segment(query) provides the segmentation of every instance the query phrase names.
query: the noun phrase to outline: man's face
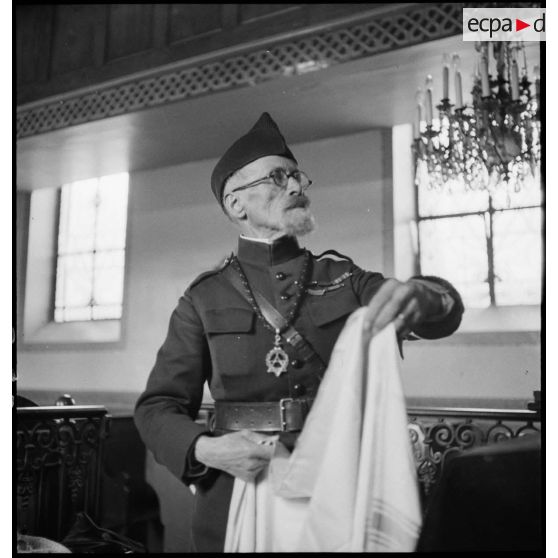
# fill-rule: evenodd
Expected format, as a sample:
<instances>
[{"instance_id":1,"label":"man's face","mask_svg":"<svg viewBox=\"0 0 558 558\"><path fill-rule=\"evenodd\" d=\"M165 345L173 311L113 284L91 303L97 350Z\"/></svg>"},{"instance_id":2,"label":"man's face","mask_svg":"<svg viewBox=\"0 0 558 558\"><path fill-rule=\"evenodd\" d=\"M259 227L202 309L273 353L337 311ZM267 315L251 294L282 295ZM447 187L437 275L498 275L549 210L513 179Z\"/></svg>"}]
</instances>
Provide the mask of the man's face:
<instances>
[{"instance_id":1,"label":"man's face","mask_svg":"<svg viewBox=\"0 0 558 558\"><path fill-rule=\"evenodd\" d=\"M311 232L314 227L314 219L309 209L310 200L302 191L300 184L291 177L286 188L279 187L270 179L245 190L232 193L231 196L237 196L239 204L244 210L244 214L241 224L245 234L266 238L278 237L284 234L296 236ZM283 168L289 173L298 168L296 163L290 159L278 156L267 156L256 160L242 168L228 181L223 194L224 198L235 189L264 177L277 168Z\"/></svg>"}]
</instances>

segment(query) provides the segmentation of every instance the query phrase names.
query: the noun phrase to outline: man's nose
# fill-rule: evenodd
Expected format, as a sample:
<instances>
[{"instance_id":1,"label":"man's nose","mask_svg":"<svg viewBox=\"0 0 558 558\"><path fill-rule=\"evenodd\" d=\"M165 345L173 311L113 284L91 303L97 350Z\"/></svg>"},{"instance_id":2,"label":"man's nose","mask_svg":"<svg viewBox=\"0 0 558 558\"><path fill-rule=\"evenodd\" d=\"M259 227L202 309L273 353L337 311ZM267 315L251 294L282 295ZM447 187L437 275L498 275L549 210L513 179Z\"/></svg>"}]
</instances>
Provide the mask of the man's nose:
<instances>
[{"instance_id":1,"label":"man's nose","mask_svg":"<svg viewBox=\"0 0 558 558\"><path fill-rule=\"evenodd\" d=\"M288 179L287 188L287 193L290 195L300 195L304 192L303 191L301 184L294 177L290 176Z\"/></svg>"}]
</instances>

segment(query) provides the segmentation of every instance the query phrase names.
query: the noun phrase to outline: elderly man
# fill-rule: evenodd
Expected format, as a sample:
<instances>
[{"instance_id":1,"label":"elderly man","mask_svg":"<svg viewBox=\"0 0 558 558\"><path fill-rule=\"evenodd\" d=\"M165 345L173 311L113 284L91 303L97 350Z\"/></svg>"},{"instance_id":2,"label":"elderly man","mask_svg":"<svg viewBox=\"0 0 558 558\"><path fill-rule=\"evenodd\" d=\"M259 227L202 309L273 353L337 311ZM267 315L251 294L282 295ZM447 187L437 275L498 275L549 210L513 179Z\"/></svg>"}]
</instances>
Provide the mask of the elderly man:
<instances>
[{"instance_id":1,"label":"elderly man","mask_svg":"<svg viewBox=\"0 0 558 558\"><path fill-rule=\"evenodd\" d=\"M219 551L223 549L229 503L234 479L253 480L269 461L273 450L265 441L278 432L282 443L292 448L317 391L336 340L348 316L361 306L368 306L365 327L371 336L393 320L401 340L410 333L423 338L440 338L456 331L464 308L459 295L449 283L436 277L419 277L402 282L360 269L350 259L330 250L319 257L300 247L296 238L313 230L314 222L306 192L312 181L301 169L270 114L264 113L249 132L236 141L219 160L211 176L211 187L224 212L240 231L238 251L219 268L203 274L188 287L171 316L167 337L159 351L146 388L137 403L135 418L140 433L157 460L185 483L197 485L191 536L193 551ZM205 381L215 401L215 423L210 432L195 421L201 402Z\"/></svg>"}]
</instances>

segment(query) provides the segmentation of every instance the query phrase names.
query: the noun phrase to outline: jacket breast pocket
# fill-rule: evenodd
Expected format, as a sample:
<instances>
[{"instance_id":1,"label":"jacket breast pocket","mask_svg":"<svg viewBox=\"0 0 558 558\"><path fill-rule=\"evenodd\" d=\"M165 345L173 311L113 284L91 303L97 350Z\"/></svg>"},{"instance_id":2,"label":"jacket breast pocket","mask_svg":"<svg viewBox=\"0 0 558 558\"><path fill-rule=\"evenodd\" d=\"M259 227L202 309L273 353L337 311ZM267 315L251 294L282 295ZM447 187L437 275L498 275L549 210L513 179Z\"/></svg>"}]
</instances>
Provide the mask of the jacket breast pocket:
<instances>
[{"instance_id":1,"label":"jacket breast pocket","mask_svg":"<svg viewBox=\"0 0 558 558\"><path fill-rule=\"evenodd\" d=\"M206 334L244 333L252 332L255 315L252 309L244 308L237 308L232 307L228 308L211 309L206 311L205 318Z\"/></svg>"},{"instance_id":2,"label":"jacket breast pocket","mask_svg":"<svg viewBox=\"0 0 558 558\"><path fill-rule=\"evenodd\" d=\"M255 314L251 309L230 307L210 310L206 311L204 318L207 338L211 355L213 372L214 377L220 377L222 382L228 382L231 378L244 379L251 371L255 340ZM226 388L231 388L227 383Z\"/></svg>"},{"instance_id":3,"label":"jacket breast pocket","mask_svg":"<svg viewBox=\"0 0 558 558\"><path fill-rule=\"evenodd\" d=\"M348 288L331 291L326 293L321 296L311 297L309 301L309 312L315 325L322 327L327 325L341 318L346 317L361 306L353 291Z\"/></svg>"}]
</instances>

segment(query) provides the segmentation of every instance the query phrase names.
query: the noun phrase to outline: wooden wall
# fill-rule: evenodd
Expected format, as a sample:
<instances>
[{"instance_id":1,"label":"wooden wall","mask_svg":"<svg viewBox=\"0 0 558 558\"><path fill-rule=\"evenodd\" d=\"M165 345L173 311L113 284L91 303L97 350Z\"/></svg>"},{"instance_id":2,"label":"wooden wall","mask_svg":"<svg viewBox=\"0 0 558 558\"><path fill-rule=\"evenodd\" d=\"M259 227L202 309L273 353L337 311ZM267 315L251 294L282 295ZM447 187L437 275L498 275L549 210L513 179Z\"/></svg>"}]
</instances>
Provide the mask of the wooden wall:
<instances>
[{"instance_id":1,"label":"wooden wall","mask_svg":"<svg viewBox=\"0 0 558 558\"><path fill-rule=\"evenodd\" d=\"M104 4L16 5L16 56L18 105L155 67L285 33L291 32L380 8L383 4Z\"/></svg>"}]
</instances>

